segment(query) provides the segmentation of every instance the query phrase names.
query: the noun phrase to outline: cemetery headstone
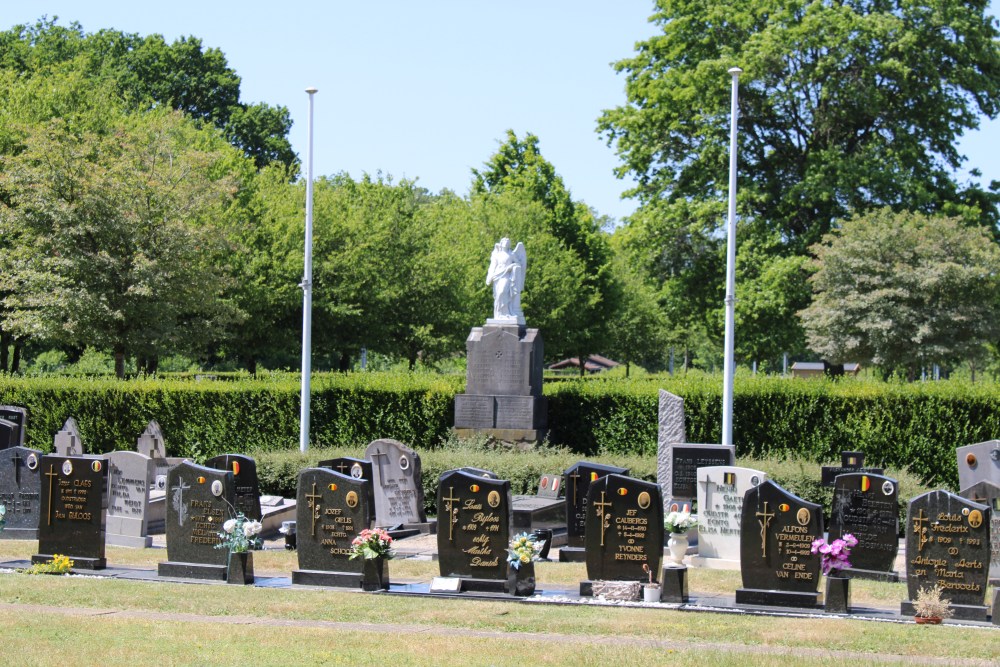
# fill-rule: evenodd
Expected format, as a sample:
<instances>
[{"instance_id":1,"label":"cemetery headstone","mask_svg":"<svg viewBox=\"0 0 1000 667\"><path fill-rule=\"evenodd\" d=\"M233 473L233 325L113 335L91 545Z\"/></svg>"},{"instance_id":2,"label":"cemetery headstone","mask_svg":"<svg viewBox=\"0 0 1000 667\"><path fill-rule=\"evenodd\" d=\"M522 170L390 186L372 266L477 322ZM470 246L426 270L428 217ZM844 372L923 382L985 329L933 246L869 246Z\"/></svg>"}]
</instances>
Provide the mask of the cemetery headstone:
<instances>
[{"instance_id":1,"label":"cemetery headstone","mask_svg":"<svg viewBox=\"0 0 1000 667\"><path fill-rule=\"evenodd\" d=\"M357 588L361 586L364 563L362 559L350 560L351 542L365 529L371 526L374 514L369 498L370 481L342 474L328 468L307 468L299 473L298 483L296 528L298 565L299 569L292 572L292 584L333 586Z\"/></svg>"},{"instance_id":2,"label":"cemetery headstone","mask_svg":"<svg viewBox=\"0 0 1000 667\"><path fill-rule=\"evenodd\" d=\"M506 549L510 538L510 516L511 498L509 481L479 477L457 470L442 473L439 481L437 499L438 521L437 538L440 572L443 577L460 577L463 581L463 590L503 590L506 584L508 566Z\"/></svg>"},{"instance_id":3,"label":"cemetery headstone","mask_svg":"<svg viewBox=\"0 0 1000 667\"><path fill-rule=\"evenodd\" d=\"M836 477L829 531L829 542L841 538L845 534L851 534L859 541L850 554L851 568L843 571L844 575L853 578L875 579L886 581L898 581L898 575L893 569L898 550L899 521L898 482L894 479L870 473L846 473Z\"/></svg>"},{"instance_id":4,"label":"cemetery headstone","mask_svg":"<svg viewBox=\"0 0 1000 667\"><path fill-rule=\"evenodd\" d=\"M767 474L758 470L732 466L712 466L699 468L697 473L698 535L698 555L692 558L692 563L704 567L723 569L738 569L740 564L742 510L745 493L767 479Z\"/></svg>"},{"instance_id":5,"label":"cemetery headstone","mask_svg":"<svg viewBox=\"0 0 1000 667\"><path fill-rule=\"evenodd\" d=\"M655 573L659 572L663 554L664 534L664 516L660 485L616 474L610 474L591 483L588 490L588 512L586 520L586 555L587 575L590 580L646 581L648 576L643 569L644 564ZM587 592L585 587L580 593Z\"/></svg>"},{"instance_id":6,"label":"cemetery headstone","mask_svg":"<svg viewBox=\"0 0 1000 667\"><path fill-rule=\"evenodd\" d=\"M587 504L590 485L599 479L610 474L629 475L629 469L584 461L579 461L564 472L566 517L567 523L567 546L561 548L559 557L561 562L585 562L586 558L584 537L586 530Z\"/></svg>"},{"instance_id":7,"label":"cemetery headstone","mask_svg":"<svg viewBox=\"0 0 1000 667\"><path fill-rule=\"evenodd\" d=\"M207 459L204 465L221 470L227 470L233 473L234 481L234 505L237 512L241 512L250 519L260 521L262 517L259 484L255 460L247 456L236 454L225 454Z\"/></svg>"},{"instance_id":8,"label":"cemetery headstone","mask_svg":"<svg viewBox=\"0 0 1000 667\"><path fill-rule=\"evenodd\" d=\"M1000 587L1000 485L985 480L977 483L971 487L962 491L959 495L978 503L987 505L991 508L990 518L990 557L988 570L989 582L996 588ZM993 622L1000 624L1000 618L995 610Z\"/></svg>"},{"instance_id":9,"label":"cemetery headstone","mask_svg":"<svg viewBox=\"0 0 1000 667\"><path fill-rule=\"evenodd\" d=\"M150 457L136 452L124 451L116 451L107 455L108 475L108 494L106 536L106 542L113 545L137 548L145 548L152 546L152 539L148 533L148 515L150 484L155 474L154 462Z\"/></svg>"},{"instance_id":10,"label":"cemetery headstone","mask_svg":"<svg viewBox=\"0 0 1000 667\"><path fill-rule=\"evenodd\" d=\"M46 563L56 554L70 556L76 569L102 569L106 567L105 548L105 534L107 499L106 488L107 465L103 458L91 457L66 457L53 454L41 458L41 501L38 531L38 554L32 556L32 563Z\"/></svg>"},{"instance_id":11,"label":"cemetery headstone","mask_svg":"<svg viewBox=\"0 0 1000 667\"><path fill-rule=\"evenodd\" d=\"M540 477L536 495L545 498L558 499L562 491L562 476L554 474L544 474Z\"/></svg>"},{"instance_id":12,"label":"cemetery headstone","mask_svg":"<svg viewBox=\"0 0 1000 667\"><path fill-rule=\"evenodd\" d=\"M837 476L850 473L867 473L875 475L882 475L885 469L879 468L868 468L864 466L864 462L865 456L863 452L855 451L843 451L841 454L841 466L823 466L821 469L821 484L825 487L830 487L834 486Z\"/></svg>"},{"instance_id":13,"label":"cemetery headstone","mask_svg":"<svg viewBox=\"0 0 1000 667\"><path fill-rule=\"evenodd\" d=\"M687 443L684 407L684 399L660 388L658 396L658 435L657 458L657 480L661 484L662 496L665 502L671 495L672 446Z\"/></svg>"},{"instance_id":14,"label":"cemetery headstone","mask_svg":"<svg viewBox=\"0 0 1000 667\"><path fill-rule=\"evenodd\" d=\"M6 506L6 526L0 533L0 539L37 539L41 496L40 469L42 454L37 450L16 446L0 451L0 503Z\"/></svg>"},{"instance_id":15,"label":"cemetery headstone","mask_svg":"<svg viewBox=\"0 0 1000 667\"><path fill-rule=\"evenodd\" d=\"M365 452L365 458L372 462L372 469L375 503L375 510L377 525L385 527L418 525L429 533L424 506L424 495L422 485L422 470L420 457L413 449L398 441L391 439L378 439L369 444Z\"/></svg>"},{"instance_id":16,"label":"cemetery headstone","mask_svg":"<svg viewBox=\"0 0 1000 667\"><path fill-rule=\"evenodd\" d=\"M968 488L961 491L959 495L977 503L988 505L991 509L990 532L990 556L989 575L990 583L997 587L1000 583L1000 485L985 480L979 482ZM994 622L1000 621L1000 618L995 618Z\"/></svg>"},{"instance_id":17,"label":"cemetery headstone","mask_svg":"<svg viewBox=\"0 0 1000 667\"><path fill-rule=\"evenodd\" d=\"M377 520L375 516L375 498L373 468L372 461L350 457L338 457L321 461L317 464L317 468L327 468L351 477L357 480L365 480L369 482L367 486L368 497L367 506L371 511L373 520Z\"/></svg>"},{"instance_id":18,"label":"cemetery headstone","mask_svg":"<svg viewBox=\"0 0 1000 667\"><path fill-rule=\"evenodd\" d=\"M149 534L158 533L163 533L165 528L167 475L170 466L176 465L186 459L178 457L167 457L164 437L157 421L151 420L137 441L137 452L150 458L153 465L153 471L149 486L149 499L147 509L147 530Z\"/></svg>"},{"instance_id":19,"label":"cemetery headstone","mask_svg":"<svg viewBox=\"0 0 1000 667\"><path fill-rule=\"evenodd\" d=\"M74 417L68 417L61 430L55 434L53 444L53 449L56 454L62 456L84 456L83 442L78 425Z\"/></svg>"},{"instance_id":20,"label":"cemetery headstone","mask_svg":"<svg viewBox=\"0 0 1000 667\"><path fill-rule=\"evenodd\" d=\"M666 479L657 479L662 483L666 483L665 495L670 494L665 499L665 510L674 511L681 510L683 505L690 505L697 495L697 469L704 467L733 466L735 457L735 447L731 445L697 444L676 444L670 447L670 470Z\"/></svg>"},{"instance_id":21,"label":"cemetery headstone","mask_svg":"<svg viewBox=\"0 0 1000 667\"><path fill-rule=\"evenodd\" d=\"M158 576L225 581L227 574L228 552L214 547L221 542L218 534L224 522L231 517L235 494L235 481L231 469L221 470L185 461L170 469L167 480L167 508L166 525L167 561L158 564Z\"/></svg>"},{"instance_id":22,"label":"cemetery headstone","mask_svg":"<svg viewBox=\"0 0 1000 667\"><path fill-rule=\"evenodd\" d=\"M514 495L512 502L512 527L516 532L542 530L549 536L549 546L551 547L551 532L566 527L566 506L564 501L559 497L562 486L562 475L544 474L540 478L536 495Z\"/></svg>"},{"instance_id":23,"label":"cemetery headstone","mask_svg":"<svg viewBox=\"0 0 1000 667\"><path fill-rule=\"evenodd\" d=\"M956 452L959 476L959 489L965 489L971 487L979 481L989 481L1000 485L1000 440L991 440L984 442L965 446L957 448Z\"/></svg>"},{"instance_id":24,"label":"cemetery headstone","mask_svg":"<svg viewBox=\"0 0 1000 667\"><path fill-rule=\"evenodd\" d=\"M0 405L0 449L18 446L23 447L26 441L27 417L27 408L21 406L7 405Z\"/></svg>"},{"instance_id":25,"label":"cemetery headstone","mask_svg":"<svg viewBox=\"0 0 1000 667\"><path fill-rule=\"evenodd\" d=\"M976 503L944 490L934 490L913 498L908 504L906 535L907 585L909 599L901 603L901 614L914 615L913 603L920 588L938 586L943 590L942 597L948 599L956 619L985 621L988 613L985 603L990 553L990 535L991 511L988 505Z\"/></svg>"},{"instance_id":26,"label":"cemetery headstone","mask_svg":"<svg viewBox=\"0 0 1000 667\"><path fill-rule=\"evenodd\" d=\"M811 543L824 535L822 506L804 500L790 493L770 480L765 481L747 491L744 498L741 523L741 573L744 587L736 590L736 605L768 605L814 608L819 603L820 559L811 553Z\"/></svg>"},{"instance_id":27,"label":"cemetery headstone","mask_svg":"<svg viewBox=\"0 0 1000 667\"><path fill-rule=\"evenodd\" d=\"M465 466L458 469L469 474L476 476L492 479L498 479L498 476L494 472L478 468Z\"/></svg>"},{"instance_id":28,"label":"cemetery headstone","mask_svg":"<svg viewBox=\"0 0 1000 667\"><path fill-rule=\"evenodd\" d=\"M166 452L165 443L162 431L157 421L153 420L148 423L147 427L137 440L137 452L153 459L166 459Z\"/></svg>"}]
</instances>

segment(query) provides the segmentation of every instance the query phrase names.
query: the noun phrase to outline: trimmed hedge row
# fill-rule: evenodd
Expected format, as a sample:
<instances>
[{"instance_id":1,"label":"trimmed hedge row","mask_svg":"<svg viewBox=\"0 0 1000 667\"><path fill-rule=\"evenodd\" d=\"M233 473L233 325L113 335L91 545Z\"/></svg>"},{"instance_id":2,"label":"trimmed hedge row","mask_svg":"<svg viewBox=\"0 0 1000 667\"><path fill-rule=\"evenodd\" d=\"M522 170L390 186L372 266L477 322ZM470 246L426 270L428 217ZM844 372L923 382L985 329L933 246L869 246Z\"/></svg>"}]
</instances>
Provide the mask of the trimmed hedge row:
<instances>
[{"instance_id":1,"label":"trimmed hedge row","mask_svg":"<svg viewBox=\"0 0 1000 667\"><path fill-rule=\"evenodd\" d=\"M799 456L812 461L835 461L840 450L866 451L869 465L911 470L928 483L956 487L955 447L992 438L1000 432L1000 395L993 384L971 384L954 381L916 384L888 384L848 379L839 381L738 377L734 389L734 438L740 457ZM298 444L299 384L293 375L221 382L136 379L0 378L0 402L27 405L30 410L29 445L48 451L54 434L69 415L78 419L86 448L92 453L131 448L149 420L156 419L164 431L169 453L201 459L218 453L296 449ZM582 455L653 456L656 450L658 391L661 387L684 398L689 442L719 442L721 417L721 381L716 377L692 375L686 378L589 378L548 383L550 442ZM422 450L439 447L451 430L454 396L464 390L462 377L403 373L361 373L353 374L318 374L312 385L311 442L316 447L361 447L378 437L393 437Z\"/></svg>"}]
</instances>

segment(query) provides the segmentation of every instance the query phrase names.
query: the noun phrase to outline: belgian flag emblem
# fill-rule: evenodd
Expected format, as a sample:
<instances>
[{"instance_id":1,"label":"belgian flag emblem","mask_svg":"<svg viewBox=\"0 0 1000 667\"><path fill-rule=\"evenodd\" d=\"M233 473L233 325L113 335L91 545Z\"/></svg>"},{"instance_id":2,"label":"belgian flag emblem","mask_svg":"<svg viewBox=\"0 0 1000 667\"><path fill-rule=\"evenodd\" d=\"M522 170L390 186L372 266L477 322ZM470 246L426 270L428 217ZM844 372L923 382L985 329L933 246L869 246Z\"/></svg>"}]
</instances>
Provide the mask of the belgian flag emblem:
<instances>
[{"instance_id":1,"label":"belgian flag emblem","mask_svg":"<svg viewBox=\"0 0 1000 667\"><path fill-rule=\"evenodd\" d=\"M869 476L862 476L861 481L860 487L862 492L868 492L871 486L871 482Z\"/></svg>"},{"instance_id":2,"label":"belgian flag emblem","mask_svg":"<svg viewBox=\"0 0 1000 667\"><path fill-rule=\"evenodd\" d=\"M238 461L233 461L232 464L232 469L234 476L238 476L240 473L240 465Z\"/></svg>"},{"instance_id":3,"label":"belgian flag emblem","mask_svg":"<svg viewBox=\"0 0 1000 667\"><path fill-rule=\"evenodd\" d=\"M598 477L599 477L597 472L591 472L590 475L590 481L592 482L597 481Z\"/></svg>"},{"instance_id":4,"label":"belgian flag emblem","mask_svg":"<svg viewBox=\"0 0 1000 667\"><path fill-rule=\"evenodd\" d=\"M728 473L724 473L723 477L723 481L724 485L728 485L730 486L735 485L736 480L735 479L735 473L729 472Z\"/></svg>"}]
</instances>

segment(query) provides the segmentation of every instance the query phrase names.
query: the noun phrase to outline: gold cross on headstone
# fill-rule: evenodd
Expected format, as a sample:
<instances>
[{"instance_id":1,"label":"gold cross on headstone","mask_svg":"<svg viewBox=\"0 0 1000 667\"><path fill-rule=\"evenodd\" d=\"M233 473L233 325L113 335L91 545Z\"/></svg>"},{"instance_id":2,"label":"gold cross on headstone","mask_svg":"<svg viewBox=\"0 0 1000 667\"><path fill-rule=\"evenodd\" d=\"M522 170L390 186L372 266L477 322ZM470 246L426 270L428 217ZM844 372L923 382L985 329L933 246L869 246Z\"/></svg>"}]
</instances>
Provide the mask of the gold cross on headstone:
<instances>
[{"instance_id":1,"label":"gold cross on headstone","mask_svg":"<svg viewBox=\"0 0 1000 667\"><path fill-rule=\"evenodd\" d=\"M758 512L755 514L761 527L762 553L762 557L766 558L766 532L774 516L774 513L768 513L768 502L765 500L763 512Z\"/></svg>"},{"instance_id":2,"label":"gold cross on headstone","mask_svg":"<svg viewBox=\"0 0 1000 667\"><path fill-rule=\"evenodd\" d=\"M599 502L595 502L596 511L601 520L601 537L600 546L604 546L605 544L604 538L606 529L610 526L610 513L606 512L604 508L611 506L612 503L605 501L606 493L605 491L601 491L601 499Z\"/></svg>"},{"instance_id":3,"label":"gold cross on headstone","mask_svg":"<svg viewBox=\"0 0 1000 667\"><path fill-rule=\"evenodd\" d=\"M921 508L918 515L913 518L913 529L917 536L918 542L918 553L922 551L924 545L930 541L926 534L927 532L927 528L924 524L929 523L929 518L924 514L924 510Z\"/></svg>"},{"instance_id":4,"label":"gold cross on headstone","mask_svg":"<svg viewBox=\"0 0 1000 667\"><path fill-rule=\"evenodd\" d=\"M569 477L573 480L573 505L576 506L578 501L577 491L578 487L578 481L580 477L578 469L575 469Z\"/></svg>"},{"instance_id":5,"label":"gold cross on headstone","mask_svg":"<svg viewBox=\"0 0 1000 667\"><path fill-rule=\"evenodd\" d=\"M344 471L351 467L347 464L347 462L342 460L338 466L337 465L337 470L342 474L346 475L347 473Z\"/></svg>"},{"instance_id":6,"label":"gold cross on headstone","mask_svg":"<svg viewBox=\"0 0 1000 667\"><path fill-rule=\"evenodd\" d=\"M307 505L311 512L312 525L311 528L311 536L315 538L315 532L316 524L320 517L320 513L321 505L318 501L322 499L322 494L316 494L316 484L315 480L312 484L311 493L306 493Z\"/></svg>"},{"instance_id":7,"label":"gold cross on headstone","mask_svg":"<svg viewBox=\"0 0 1000 667\"><path fill-rule=\"evenodd\" d=\"M50 464L50 468L48 472L44 473L45 476L49 478L48 510L47 525L51 526L52 506L52 489L54 485L55 479L58 475L54 470L54 464Z\"/></svg>"},{"instance_id":8,"label":"gold cross on headstone","mask_svg":"<svg viewBox=\"0 0 1000 667\"><path fill-rule=\"evenodd\" d=\"M447 502L446 512L448 513L449 519L449 541L453 541L453 529L458 520L457 516L458 510L454 505L454 503L459 502L460 498L455 497L453 492L454 486L449 487L449 497L442 497L443 501Z\"/></svg>"}]
</instances>

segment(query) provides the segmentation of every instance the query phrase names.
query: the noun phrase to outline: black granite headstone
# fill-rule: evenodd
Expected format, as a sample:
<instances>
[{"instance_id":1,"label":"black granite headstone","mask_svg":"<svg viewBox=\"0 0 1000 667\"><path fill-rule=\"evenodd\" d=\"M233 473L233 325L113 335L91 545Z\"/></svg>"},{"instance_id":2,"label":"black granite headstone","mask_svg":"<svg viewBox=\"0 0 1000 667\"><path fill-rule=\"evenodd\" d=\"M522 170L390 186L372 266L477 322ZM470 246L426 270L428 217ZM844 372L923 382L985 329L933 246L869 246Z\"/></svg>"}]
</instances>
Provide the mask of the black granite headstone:
<instances>
[{"instance_id":1,"label":"black granite headstone","mask_svg":"<svg viewBox=\"0 0 1000 667\"><path fill-rule=\"evenodd\" d=\"M610 474L629 475L629 469L582 461L575 464L565 471L566 487L567 546L581 548L585 547L584 538L586 530L587 502L590 485L597 480Z\"/></svg>"},{"instance_id":2,"label":"black granite headstone","mask_svg":"<svg viewBox=\"0 0 1000 667\"><path fill-rule=\"evenodd\" d=\"M689 502L697 497L697 470L703 467L734 466L734 448L717 445L675 444L671 448L671 483L670 496L671 500L685 500Z\"/></svg>"},{"instance_id":3,"label":"black granite headstone","mask_svg":"<svg viewBox=\"0 0 1000 667\"><path fill-rule=\"evenodd\" d=\"M488 470L465 466L458 469L459 470L478 477L482 477L492 479L497 479L499 478L497 474Z\"/></svg>"},{"instance_id":4,"label":"black granite headstone","mask_svg":"<svg viewBox=\"0 0 1000 667\"><path fill-rule=\"evenodd\" d=\"M985 621L988 613L985 603L990 553L990 532L991 510L988 505L976 503L946 491L936 490L918 496L910 501L907 514L906 545L908 601L901 603L901 614L913 615L913 603L920 588L939 586L943 591L942 597L948 599L956 619Z\"/></svg>"},{"instance_id":5,"label":"black granite headstone","mask_svg":"<svg viewBox=\"0 0 1000 667\"><path fill-rule=\"evenodd\" d=\"M225 521L232 516L235 493L235 484L232 471L202 466L186 461L170 469L167 476L166 503L166 533L168 561L159 563L158 576L219 580L226 580L227 550L214 548L221 542L219 534Z\"/></svg>"},{"instance_id":6,"label":"black granite headstone","mask_svg":"<svg viewBox=\"0 0 1000 667\"><path fill-rule=\"evenodd\" d=\"M840 474L836 479L828 538L831 542L849 533L858 539L858 543L851 551L849 560L853 566L843 573L853 578L862 578L898 581L898 575L894 570L894 563L897 555L899 527L898 481L880 475L861 473Z\"/></svg>"},{"instance_id":7,"label":"black granite headstone","mask_svg":"<svg viewBox=\"0 0 1000 667\"><path fill-rule=\"evenodd\" d=\"M351 542L365 529L371 526L374 515L374 506L369 493L371 482L324 468L308 468L300 472L298 480L296 537L299 569L292 572L292 582L296 584L359 587L362 580L363 560L350 560Z\"/></svg>"},{"instance_id":8,"label":"black granite headstone","mask_svg":"<svg viewBox=\"0 0 1000 667\"><path fill-rule=\"evenodd\" d=\"M995 588L1000 587L1000 485L987 480L983 480L961 491L959 495L972 501L990 506L991 510L990 533L991 544L990 549L990 559L989 574L990 582ZM994 617L994 623L1000 623L1000 618Z\"/></svg>"},{"instance_id":9,"label":"black granite headstone","mask_svg":"<svg viewBox=\"0 0 1000 667\"><path fill-rule=\"evenodd\" d=\"M840 475L854 473L867 473L875 475L883 475L885 469L879 468L864 468L865 453L857 451L841 451L841 466L823 466L821 469L821 484L825 487L830 487L834 486L836 478Z\"/></svg>"},{"instance_id":10,"label":"black granite headstone","mask_svg":"<svg viewBox=\"0 0 1000 667\"><path fill-rule=\"evenodd\" d=\"M13 447L0 451L0 503L6 506L6 526L0 533L0 539L37 539L40 507L40 466L42 454L37 450L20 447Z\"/></svg>"},{"instance_id":11,"label":"black granite headstone","mask_svg":"<svg viewBox=\"0 0 1000 667\"><path fill-rule=\"evenodd\" d=\"M741 572L744 587L736 590L736 604L814 607L819 603L820 559L811 553L812 542L824 535L822 506L804 500L788 492L769 479L748 490L744 497L741 522Z\"/></svg>"},{"instance_id":12,"label":"black granite headstone","mask_svg":"<svg viewBox=\"0 0 1000 667\"><path fill-rule=\"evenodd\" d=\"M439 563L441 575L481 580L507 580L507 559L511 514L510 481L482 478L455 469L442 474L439 481L437 500L438 517L437 538Z\"/></svg>"},{"instance_id":13,"label":"black granite headstone","mask_svg":"<svg viewBox=\"0 0 1000 667\"><path fill-rule=\"evenodd\" d=\"M368 506L372 514L373 520L377 520L375 516L375 501L373 467L372 461L350 457L337 457L321 461L317 464L317 468L327 468L359 480L365 480L369 482L367 489L368 493Z\"/></svg>"},{"instance_id":14,"label":"black granite headstone","mask_svg":"<svg viewBox=\"0 0 1000 667\"><path fill-rule=\"evenodd\" d=\"M18 446L23 447L26 440L27 418L27 408L22 406L6 405L0 405L0 449Z\"/></svg>"},{"instance_id":15,"label":"black granite headstone","mask_svg":"<svg viewBox=\"0 0 1000 667\"><path fill-rule=\"evenodd\" d=\"M38 533L39 538L38 553L31 558L33 563L43 563L52 559L55 554L65 555L74 561L74 567L81 569L101 569L106 566L105 549L105 530L107 499L106 489L107 467L105 459L93 457L68 457L47 454L41 458L41 497Z\"/></svg>"},{"instance_id":16,"label":"black granite headstone","mask_svg":"<svg viewBox=\"0 0 1000 667\"><path fill-rule=\"evenodd\" d=\"M648 576L643 569L644 564L655 573L660 572L664 540L664 519L661 487L657 484L611 473L590 484L588 492L588 508L586 522L586 551L587 575L592 580L647 581Z\"/></svg>"},{"instance_id":17,"label":"black granite headstone","mask_svg":"<svg viewBox=\"0 0 1000 667\"><path fill-rule=\"evenodd\" d=\"M255 460L253 458L237 454L224 454L207 460L204 465L221 470L228 470L234 474L235 494L234 504L237 511L242 513L249 519L260 521L262 517L259 484Z\"/></svg>"}]
</instances>

